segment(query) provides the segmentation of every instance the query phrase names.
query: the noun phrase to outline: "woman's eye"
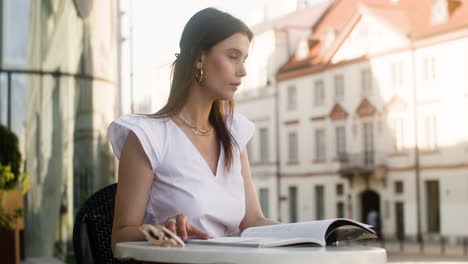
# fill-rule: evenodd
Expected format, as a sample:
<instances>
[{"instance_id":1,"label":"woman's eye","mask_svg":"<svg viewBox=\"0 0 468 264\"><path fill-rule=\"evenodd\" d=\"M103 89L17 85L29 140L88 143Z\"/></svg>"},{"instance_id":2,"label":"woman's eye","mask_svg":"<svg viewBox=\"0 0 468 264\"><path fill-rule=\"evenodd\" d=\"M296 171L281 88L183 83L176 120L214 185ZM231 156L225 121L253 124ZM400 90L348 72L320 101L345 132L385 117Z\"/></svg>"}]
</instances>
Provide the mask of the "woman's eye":
<instances>
[{"instance_id":1,"label":"woman's eye","mask_svg":"<svg viewBox=\"0 0 468 264\"><path fill-rule=\"evenodd\" d=\"M239 57L235 56L230 56L230 58L235 60L236 59Z\"/></svg>"}]
</instances>

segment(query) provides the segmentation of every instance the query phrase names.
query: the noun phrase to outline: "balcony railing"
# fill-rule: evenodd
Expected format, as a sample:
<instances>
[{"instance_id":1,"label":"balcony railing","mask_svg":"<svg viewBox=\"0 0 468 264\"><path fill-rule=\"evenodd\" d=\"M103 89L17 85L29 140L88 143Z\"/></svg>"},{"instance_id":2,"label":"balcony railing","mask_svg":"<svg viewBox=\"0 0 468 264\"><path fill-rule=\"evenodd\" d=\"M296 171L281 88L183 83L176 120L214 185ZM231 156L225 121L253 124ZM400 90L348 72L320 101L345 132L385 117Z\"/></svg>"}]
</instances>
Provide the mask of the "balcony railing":
<instances>
[{"instance_id":1,"label":"balcony railing","mask_svg":"<svg viewBox=\"0 0 468 264\"><path fill-rule=\"evenodd\" d=\"M378 168L386 166L386 157L385 153L381 153L373 151L367 151L360 153L342 153L338 155L338 161L340 165L339 170L341 172L359 171L366 172L371 172Z\"/></svg>"}]
</instances>

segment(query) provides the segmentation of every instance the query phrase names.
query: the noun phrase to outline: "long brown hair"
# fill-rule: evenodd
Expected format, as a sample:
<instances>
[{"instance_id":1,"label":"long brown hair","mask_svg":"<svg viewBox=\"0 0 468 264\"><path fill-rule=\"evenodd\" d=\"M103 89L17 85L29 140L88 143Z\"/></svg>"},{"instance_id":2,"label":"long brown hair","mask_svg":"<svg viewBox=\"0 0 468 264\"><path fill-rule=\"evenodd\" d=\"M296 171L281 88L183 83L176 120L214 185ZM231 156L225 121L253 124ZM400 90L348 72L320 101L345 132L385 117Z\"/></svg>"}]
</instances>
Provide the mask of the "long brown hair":
<instances>
[{"instance_id":1,"label":"long brown hair","mask_svg":"<svg viewBox=\"0 0 468 264\"><path fill-rule=\"evenodd\" d=\"M187 101L190 87L195 81L196 69L195 64L202 52L208 52L213 46L236 33L241 33L246 35L250 41L253 37L251 30L240 20L227 13L218 10L214 8L207 8L198 12L192 16L185 26L179 43L180 49L180 53L172 65L172 73L170 94L166 105L153 116L159 117L168 117L173 115L179 113ZM226 169L230 170L233 160L233 144L235 140L227 127L226 122L227 118L232 118L234 106L233 100L217 100L213 102L209 116L209 122L214 128L218 137L221 142L225 155L225 163Z\"/></svg>"}]
</instances>

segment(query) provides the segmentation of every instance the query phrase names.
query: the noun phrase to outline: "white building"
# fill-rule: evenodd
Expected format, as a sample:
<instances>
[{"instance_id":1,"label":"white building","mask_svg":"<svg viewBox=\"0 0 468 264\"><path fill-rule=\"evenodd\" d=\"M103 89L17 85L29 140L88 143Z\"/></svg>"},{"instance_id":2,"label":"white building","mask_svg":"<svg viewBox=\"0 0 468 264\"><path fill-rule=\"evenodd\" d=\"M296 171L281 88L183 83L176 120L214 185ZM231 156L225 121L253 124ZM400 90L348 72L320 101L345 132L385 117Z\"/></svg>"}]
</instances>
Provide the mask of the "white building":
<instances>
[{"instance_id":1,"label":"white building","mask_svg":"<svg viewBox=\"0 0 468 264\"><path fill-rule=\"evenodd\" d=\"M279 93L281 173L282 219L292 221L300 221L323 218L348 217L365 222L367 214L374 209L380 213L383 233L389 237L399 236L416 237L419 219L422 234L455 237L468 235L468 230L463 226L468 220L468 128L466 117L468 109L468 2L449 0L426 1L422 0L364 0L341 0L330 9L309 38L299 43L295 55L278 71ZM419 206L416 183L419 177Z\"/></svg>"},{"instance_id":2,"label":"white building","mask_svg":"<svg viewBox=\"0 0 468 264\"><path fill-rule=\"evenodd\" d=\"M252 174L264 213L268 217L278 219L278 194L277 190L278 172L278 157L279 153L276 148L278 139L276 131L278 130L277 124L278 115L276 106L277 102L276 93L277 87L275 75L280 67L286 63L294 51L294 47L303 39L308 37L312 32L313 28L334 1L323 1L322 3L303 9L280 18L257 25L251 29L255 34L246 64L247 75L243 82L243 91L236 98L236 111L244 115L256 124L256 131L254 136L247 146Z\"/></svg>"}]
</instances>

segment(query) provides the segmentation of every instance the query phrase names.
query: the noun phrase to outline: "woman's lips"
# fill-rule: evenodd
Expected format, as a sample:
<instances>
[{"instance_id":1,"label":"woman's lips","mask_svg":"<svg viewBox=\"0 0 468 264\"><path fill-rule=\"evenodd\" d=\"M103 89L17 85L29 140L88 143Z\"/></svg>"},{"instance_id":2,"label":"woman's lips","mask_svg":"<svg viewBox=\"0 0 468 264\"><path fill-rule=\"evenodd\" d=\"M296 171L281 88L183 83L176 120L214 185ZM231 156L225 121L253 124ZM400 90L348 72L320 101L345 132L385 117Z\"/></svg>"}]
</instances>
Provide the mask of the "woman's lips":
<instances>
[{"instance_id":1,"label":"woman's lips","mask_svg":"<svg viewBox=\"0 0 468 264\"><path fill-rule=\"evenodd\" d=\"M240 85L242 83L231 83L230 85L236 88L237 89Z\"/></svg>"}]
</instances>

